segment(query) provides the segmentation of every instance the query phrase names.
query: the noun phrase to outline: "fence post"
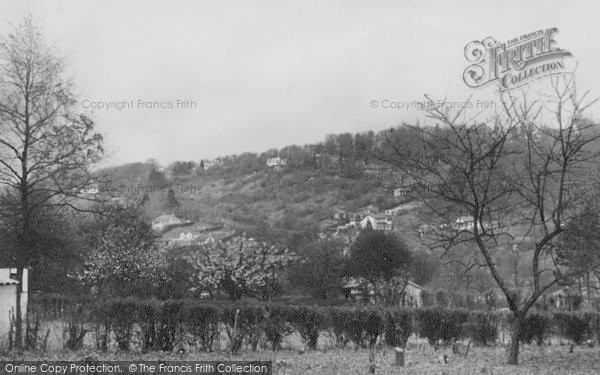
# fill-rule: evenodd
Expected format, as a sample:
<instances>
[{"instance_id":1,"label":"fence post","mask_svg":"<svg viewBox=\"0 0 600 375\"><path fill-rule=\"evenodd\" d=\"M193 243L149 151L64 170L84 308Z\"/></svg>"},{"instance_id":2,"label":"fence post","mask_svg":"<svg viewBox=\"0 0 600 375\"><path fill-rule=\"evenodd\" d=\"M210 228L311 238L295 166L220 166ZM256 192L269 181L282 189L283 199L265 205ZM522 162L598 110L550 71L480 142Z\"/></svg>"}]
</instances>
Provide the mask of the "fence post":
<instances>
[{"instance_id":1,"label":"fence post","mask_svg":"<svg viewBox=\"0 0 600 375\"><path fill-rule=\"evenodd\" d=\"M404 349L400 347L396 347L394 348L395 354L395 366L404 366L405 364L405 362Z\"/></svg>"}]
</instances>

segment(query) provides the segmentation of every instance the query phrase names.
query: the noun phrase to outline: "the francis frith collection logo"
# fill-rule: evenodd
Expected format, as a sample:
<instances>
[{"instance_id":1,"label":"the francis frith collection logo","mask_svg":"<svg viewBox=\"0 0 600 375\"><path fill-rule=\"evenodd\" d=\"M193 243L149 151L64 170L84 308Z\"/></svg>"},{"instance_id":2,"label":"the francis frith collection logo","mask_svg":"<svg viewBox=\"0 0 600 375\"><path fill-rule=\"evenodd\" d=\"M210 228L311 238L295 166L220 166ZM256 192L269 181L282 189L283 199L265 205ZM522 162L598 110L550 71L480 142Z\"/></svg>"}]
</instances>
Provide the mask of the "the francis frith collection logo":
<instances>
[{"instance_id":1,"label":"the francis frith collection logo","mask_svg":"<svg viewBox=\"0 0 600 375\"><path fill-rule=\"evenodd\" d=\"M497 41L491 37L486 38L481 41L473 41L466 45L464 52L465 57L471 64L464 70L463 79L468 86L475 88L497 82L501 91L522 86L534 80L558 74L570 74L564 60L573 56L569 51L559 48L555 39L558 29L553 27L545 30L539 30L526 34L503 43Z\"/></svg>"}]
</instances>

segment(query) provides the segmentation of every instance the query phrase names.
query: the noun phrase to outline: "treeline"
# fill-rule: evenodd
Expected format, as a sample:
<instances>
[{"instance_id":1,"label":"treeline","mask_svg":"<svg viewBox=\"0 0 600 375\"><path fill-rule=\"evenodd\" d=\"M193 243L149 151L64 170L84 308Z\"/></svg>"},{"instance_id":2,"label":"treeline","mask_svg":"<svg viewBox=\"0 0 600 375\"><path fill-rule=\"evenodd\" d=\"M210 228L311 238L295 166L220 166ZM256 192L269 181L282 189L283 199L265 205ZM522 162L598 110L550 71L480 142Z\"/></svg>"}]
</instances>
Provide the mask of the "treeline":
<instances>
[{"instance_id":1,"label":"treeline","mask_svg":"<svg viewBox=\"0 0 600 375\"><path fill-rule=\"evenodd\" d=\"M431 308L409 309L376 306L372 304L344 306L327 306L217 301L175 300L158 301L129 298L96 300L53 295L39 295L32 300L26 340L31 350L40 345L41 338L40 321L60 320L64 323L65 349L76 350L82 348L86 332L94 331L96 350L107 350L113 346L122 351L135 350L145 351L158 350L169 352L180 348L182 343L193 343L196 350L211 352L224 349L234 353L243 349L256 351L260 346L279 351L285 338L295 332L299 335L307 349L316 350L320 337L328 336L336 347L342 348L350 344L360 347L370 347L380 342L396 347L405 347L408 340L413 334L426 339L433 346L454 343L459 340L469 340L478 345L493 345L512 316L503 311ZM587 340L597 341L600 337L600 313L531 312L521 327L521 342L542 344L550 336L559 336L575 344L580 344Z\"/></svg>"}]
</instances>

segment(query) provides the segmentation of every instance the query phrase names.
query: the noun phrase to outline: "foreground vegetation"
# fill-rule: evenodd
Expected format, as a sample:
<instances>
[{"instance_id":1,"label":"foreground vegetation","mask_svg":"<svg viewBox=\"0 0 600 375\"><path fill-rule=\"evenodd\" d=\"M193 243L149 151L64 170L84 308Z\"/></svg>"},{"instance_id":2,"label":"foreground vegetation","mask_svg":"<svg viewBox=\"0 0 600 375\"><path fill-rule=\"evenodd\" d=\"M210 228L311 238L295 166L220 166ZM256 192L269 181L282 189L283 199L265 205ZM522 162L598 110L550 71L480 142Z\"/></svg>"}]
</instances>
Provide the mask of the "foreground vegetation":
<instances>
[{"instance_id":1,"label":"foreground vegetation","mask_svg":"<svg viewBox=\"0 0 600 375\"><path fill-rule=\"evenodd\" d=\"M340 349L349 348L406 347L410 337L419 337L435 349L443 346L462 345L461 352L466 355L464 344L485 347L506 341L513 318L506 310L475 310L436 308L407 309L377 306L373 304L330 306L300 305L277 303L177 300L158 301L131 298L104 300L76 299L66 297L49 296L37 299L31 307L26 340L29 350L47 350L48 322L61 322L64 349L75 351L91 346L100 351L145 352L158 350L167 353L180 351L213 352L225 351L233 355L248 349L254 352L267 348L276 352L286 347L285 341L294 336L298 344L297 349L312 351L325 347ZM520 342L535 343L541 348L553 337L570 344L570 352L576 345L600 343L600 313L531 312L520 329Z\"/></svg>"},{"instance_id":2,"label":"foreground vegetation","mask_svg":"<svg viewBox=\"0 0 600 375\"><path fill-rule=\"evenodd\" d=\"M394 352L388 348L377 351L376 360L376 374L452 374L509 375L566 374L570 373L593 374L600 372L600 354L597 348L582 348L572 353L568 353L568 348L563 346L540 347L529 345L522 347L521 366L502 365L505 354L503 347L474 347L466 358L450 355L447 364L442 363L439 358L443 352L434 350L426 345L410 342L407 348L407 356L405 368L394 366ZM193 361L234 359L239 360L273 360L274 374L305 375L320 374L326 375L341 374L367 374L369 352L365 349L354 350L349 348L313 351L302 354L295 350L244 352L237 356L232 357L225 353L190 352L182 354L158 352L144 353L130 353L114 352L102 353L95 351L59 351L43 353L18 353L12 352L0 353L0 360L82 360L87 357L96 360L188 360Z\"/></svg>"}]
</instances>

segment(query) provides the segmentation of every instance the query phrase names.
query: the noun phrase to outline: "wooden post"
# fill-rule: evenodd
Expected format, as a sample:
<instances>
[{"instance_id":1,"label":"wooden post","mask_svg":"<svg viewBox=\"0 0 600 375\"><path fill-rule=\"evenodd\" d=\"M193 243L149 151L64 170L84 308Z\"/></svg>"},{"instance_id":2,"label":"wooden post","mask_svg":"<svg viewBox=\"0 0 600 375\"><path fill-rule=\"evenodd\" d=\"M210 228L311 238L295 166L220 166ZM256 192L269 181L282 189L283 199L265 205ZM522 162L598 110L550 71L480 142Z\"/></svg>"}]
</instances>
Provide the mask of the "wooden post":
<instances>
[{"instance_id":1,"label":"wooden post","mask_svg":"<svg viewBox=\"0 0 600 375\"><path fill-rule=\"evenodd\" d=\"M396 347L394 348L395 356L395 366L402 366L402 368L405 364L405 356L404 349L400 347Z\"/></svg>"},{"instance_id":2,"label":"wooden post","mask_svg":"<svg viewBox=\"0 0 600 375\"><path fill-rule=\"evenodd\" d=\"M232 342L232 346L231 350L232 354L237 354L237 353L239 349L238 345L242 344L238 342L239 338L238 334L239 320L240 310L238 309L235 311L234 318L233 337Z\"/></svg>"},{"instance_id":3,"label":"wooden post","mask_svg":"<svg viewBox=\"0 0 600 375\"><path fill-rule=\"evenodd\" d=\"M370 374L374 374L376 369L375 358L375 344L373 341L371 344L370 342L369 353L369 372Z\"/></svg>"}]
</instances>

